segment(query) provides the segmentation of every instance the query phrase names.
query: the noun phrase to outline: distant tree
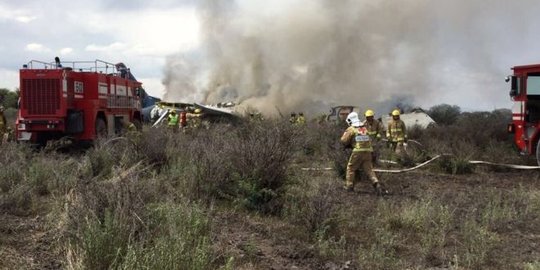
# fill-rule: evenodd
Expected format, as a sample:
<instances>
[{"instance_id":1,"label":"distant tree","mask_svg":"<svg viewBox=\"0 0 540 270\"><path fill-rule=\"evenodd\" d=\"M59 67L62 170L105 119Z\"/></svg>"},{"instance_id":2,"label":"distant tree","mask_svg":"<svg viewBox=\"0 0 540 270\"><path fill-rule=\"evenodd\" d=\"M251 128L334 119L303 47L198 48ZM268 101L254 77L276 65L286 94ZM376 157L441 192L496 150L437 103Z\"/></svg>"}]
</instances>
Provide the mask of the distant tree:
<instances>
[{"instance_id":1,"label":"distant tree","mask_svg":"<svg viewBox=\"0 0 540 270\"><path fill-rule=\"evenodd\" d=\"M4 106L6 108L15 108L17 107L17 103L19 96L19 90L13 91L4 88L0 88L0 104Z\"/></svg>"},{"instance_id":2,"label":"distant tree","mask_svg":"<svg viewBox=\"0 0 540 270\"><path fill-rule=\"evenodd\" d=\"M459 106L446 104L439 104L441 105L436 105L430 108L427 113L435 122L441 125L450 125L454 124L457 120L461 113L461 110Z\"/></svg>"}]
</instances>

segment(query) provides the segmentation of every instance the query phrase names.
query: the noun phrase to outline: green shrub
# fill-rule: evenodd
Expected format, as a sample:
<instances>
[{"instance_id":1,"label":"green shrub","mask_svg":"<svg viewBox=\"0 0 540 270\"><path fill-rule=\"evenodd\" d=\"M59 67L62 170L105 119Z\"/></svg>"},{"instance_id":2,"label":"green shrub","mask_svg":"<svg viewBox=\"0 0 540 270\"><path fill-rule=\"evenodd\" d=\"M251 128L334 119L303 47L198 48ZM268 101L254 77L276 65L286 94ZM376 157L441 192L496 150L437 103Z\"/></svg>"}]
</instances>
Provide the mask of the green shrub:
<instances>
[{"instance_id":1,"label":"green shrub","mask_svg":"<svg viewBox=\"0 0 540 270\"><path fill-rule=\"evenodd\" d=\"M314 233L318 231L325 231L325 234L337 227L337 211L336 207L333 203L334 199L332 193L335 189L335 184L329 181L314 181L310 178L302 178L301 180L289 186L285 199L284 215L293 222L306 228L310 233Z\"/></svg>"},{"instance_id":2,"label":"green shrub","mask_svg":"<svg viewBox=\"0 0 540 270\"><path fill-rule=\"evenodd\" d=\"M81 248L81 259L85 268L90 269L114 269L123 263L125 257L130 243L132 242L131 235L133 232L129 225L129 221L119 213L105 208L103 219L90 216L86 218L86 223L82 224L80 239L80 243L73 243Z\"/></svg>"},{"instance_id":3,"label":"green shrub","mask_svg":"<svg viewBox=\"0 0 540 270\"><path fill-rule=\"evenodd\" d=\"M489 253L498 240L498 236L494 233L490 232L487 227L478 223L472 219L467 219L460 231L462 235L461 247L458 252L458 258L470 269L475 269L484 263L487 258Z\"/></svg>"},{"instance_id":4,"label":"green shrub","mask_svg":"<svg viewBox=\"0 0 540 270\"><path fill-rule=\"evenodd\" d=\"M396 249L399 244L398 235L384 227L376 227L370 226L374 235L372 241L367 242L358 249L358 261L361 269L399 269L403 267L403 262L396 253Z\"/></svg>"},{"instance_id":5,"label":"green shrub","mask_svg":"<svg viewBox=\"0 0 540 270\"><path fill-rule=\"evenodd\" d=\"M246 208L263 213L277 214L281 211L284 188L288 181L288 169L292 161L294 149L299 149L295 139L297 130L287 123L266 121L266 125L257 125L251 122L247 122L234 128L223 126L216 126L211 130L198 130L192 135L187 136L188 140L180 140L176 159L168 168L169 172L174 174L173 178L186 191L186 196L207 201L215 199L223 199L239 203Z\"/></svg>"},{"instance_id":6,"label":"green shrub","mask_svg":"<svg viewBox=\"0 0 540 270\"><path fill-rule=\"evenodd\" d=\"M533 261L535 262L530 262L524 263L524 270L540 270L540 261Z\"/></svg>"},{"instance_id":7,"label":"green shrub","mask_svg":"<svg viewBox=\"0 0 540 270\"><path fill-rule=\"evenodd\" d=\"M210 225L209 220L205 213L195 204L179 204L177 205L168 203L166 204L155 205L150 207L147 219L147 239L141 242L130 244L126 257L119 269L212 269L211 264L213 256L210 244Z\"/></svg>"},{"instance_id":8,"label":"green shrub","mask_svg":"<svg viewBox=\"0 0 540 270\"><path fill-rule=\"evenodd\" d=\"M4 192L0 194L0 209L3 213L7 213L15 215L23 216L29 214L32 209L34 201L34 197L32 195L31 187L26 184L18 184L10 188L9 192Z\"/></svg>"},{"instance_id":9,"label":"green shrub","mask_svg":"<svg viewBox=\"0 0 540 270\"><path fill-rule=\"evenodd\" d=\"M459 106L453 105L444 104L440 104L432 107L426 112L437 124L442 125L450 125L454 124L457 120L461 113L461 110Z\"/></svg>"}]
</instances>

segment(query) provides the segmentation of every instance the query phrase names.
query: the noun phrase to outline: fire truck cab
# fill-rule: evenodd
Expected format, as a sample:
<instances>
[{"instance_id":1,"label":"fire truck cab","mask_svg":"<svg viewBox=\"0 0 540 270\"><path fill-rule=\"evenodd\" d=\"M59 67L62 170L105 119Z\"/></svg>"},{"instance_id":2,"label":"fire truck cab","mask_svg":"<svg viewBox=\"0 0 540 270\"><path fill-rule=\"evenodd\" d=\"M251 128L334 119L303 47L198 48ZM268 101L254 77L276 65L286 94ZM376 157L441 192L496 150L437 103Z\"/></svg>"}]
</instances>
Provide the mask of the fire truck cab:
<instances>
[{"instance_id":1,"label":"fire truck cab","mask_svg":"<svg viewBox=\"0 0 540 270\"><path fill-rule=\"evenodd\" d=\"M517 66L512 68L514 74L507 76L506 81L511 83L510 96L514 103L512 109L512 122L508 126L508 131L514 134L514 141L521 154L526 155L535 155L540 166L540 146L539 142L540 138L540 64L531 65Z\"/></svg>"},{"instance_id":2,"label":"fire truck cab","mask_svg":"<svg viewBox=\"0 0 540 270\"><path fill-rule=\"evenodd\" d=\"M67 62L60 62L57 57L53 63L33 60L20 69L20 93L19 108L16 121L16 137L18 141L29 141L33 143L44 144L48 141L64 138L68 138L75 141L93 141L99 136L105 136L121 133L130 121L139 129L142 121L140 93L144 91L140 82L136 81L124 64L114 64L99 60L91 61Z\"/></svg>"}]
</instances>

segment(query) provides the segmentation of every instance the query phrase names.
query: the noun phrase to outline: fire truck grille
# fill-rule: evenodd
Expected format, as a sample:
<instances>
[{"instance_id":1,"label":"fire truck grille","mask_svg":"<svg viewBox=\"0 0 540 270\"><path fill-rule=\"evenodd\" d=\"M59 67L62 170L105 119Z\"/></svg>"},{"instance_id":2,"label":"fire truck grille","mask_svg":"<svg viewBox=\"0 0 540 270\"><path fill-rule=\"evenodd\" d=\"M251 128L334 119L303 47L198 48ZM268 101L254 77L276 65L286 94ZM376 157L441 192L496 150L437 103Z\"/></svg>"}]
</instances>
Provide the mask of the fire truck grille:
<instances>
[{"instance_id":1,"label":"fire truck grille","mask_svg":"<svg viewBox=\"0 0 540 270\"><path fill-rule=\"evenodd\" d=\"M61 91L59 79L24 79L22 82L22 103L24 107L30 115L48 115L55 114L60 107L60 95Z\"/></svg>"}]
</instances>

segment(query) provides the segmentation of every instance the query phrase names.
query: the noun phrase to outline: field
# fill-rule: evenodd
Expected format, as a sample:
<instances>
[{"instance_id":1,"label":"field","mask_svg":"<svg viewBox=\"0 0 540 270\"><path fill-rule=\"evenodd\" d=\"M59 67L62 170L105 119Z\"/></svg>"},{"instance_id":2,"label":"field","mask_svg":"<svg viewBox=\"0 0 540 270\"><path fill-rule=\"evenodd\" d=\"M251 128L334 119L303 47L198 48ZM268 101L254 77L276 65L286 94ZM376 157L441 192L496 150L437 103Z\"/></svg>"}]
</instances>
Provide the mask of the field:
<instances>
[{"instance_id":1,"label":"field","mask_svg":"<svg viewBox=\"0 0 540 270\"><path fill-rule=\"evenodd\" d=\"M507 111L462 113L449 123L426 129L411 129L408 136L421 144L410 144L409 157L398 160L391 168L407 167L442 153L447 155L419 169L405 173L377 173L391 192L389 196L377 197L365 177L361 177L354 193L344 192L341 174L349 153L337 143L344 128L328 123L310 123L304 127L292 126L285 121L273 120L240 123L236 125L216 124L209 129L177 133L145 127L142 133L130 133L121 138L104 138L88 150L67 153L49 148L37 150L11 142L0 146L0 268L7 269L540 269L540 174L538 170L522 171L502 167L470 164L469 160L483 160L504 163L535 165L535 160L518 156L505 129L509 116ZM381 159L391 159L389 152L383 145Z\"/></svg>"}]
</instances>

